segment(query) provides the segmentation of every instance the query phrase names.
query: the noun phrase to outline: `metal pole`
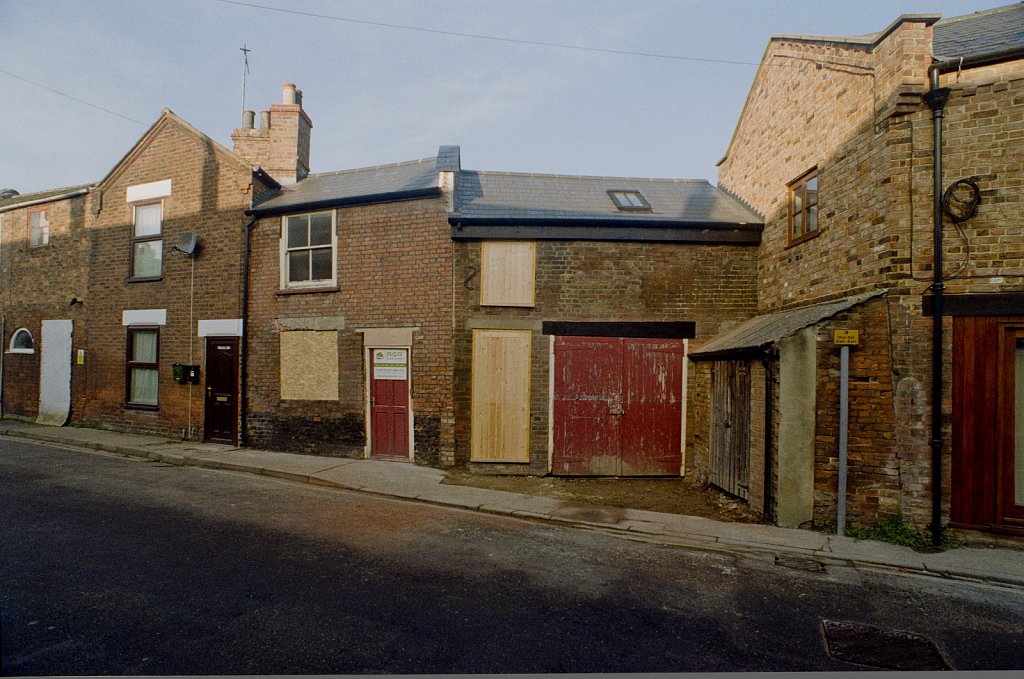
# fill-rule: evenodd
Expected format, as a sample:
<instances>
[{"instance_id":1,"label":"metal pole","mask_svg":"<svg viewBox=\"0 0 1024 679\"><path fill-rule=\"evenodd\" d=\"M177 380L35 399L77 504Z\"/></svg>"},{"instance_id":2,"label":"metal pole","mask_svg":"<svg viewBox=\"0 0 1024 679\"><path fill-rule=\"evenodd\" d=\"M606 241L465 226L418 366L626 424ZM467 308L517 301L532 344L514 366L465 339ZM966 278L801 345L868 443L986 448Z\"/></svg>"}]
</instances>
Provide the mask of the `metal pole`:
<instances>
[{"instance_id":1,"label":"metal pole","mask_svg":"<svg viewBox=\"0 0 1024 679\"><path fill-rule=\"evenodd\" d=\"M837 535L844 536L845 524L847 486L848 444L848 408L849 346L843 345L841 350L839 431L839 474L837 496Z\"/></svg>"}]
</instances>

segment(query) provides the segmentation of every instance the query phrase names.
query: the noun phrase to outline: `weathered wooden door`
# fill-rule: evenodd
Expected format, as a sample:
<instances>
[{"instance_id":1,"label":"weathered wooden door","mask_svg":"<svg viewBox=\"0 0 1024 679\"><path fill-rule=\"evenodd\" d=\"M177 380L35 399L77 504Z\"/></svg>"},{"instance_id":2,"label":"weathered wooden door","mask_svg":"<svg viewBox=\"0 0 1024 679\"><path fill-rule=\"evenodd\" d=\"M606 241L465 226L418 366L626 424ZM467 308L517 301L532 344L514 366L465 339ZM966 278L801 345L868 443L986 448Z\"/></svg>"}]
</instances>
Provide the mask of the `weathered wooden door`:
<instances>
[{"instance_id":1,"label":"weathered wooden door","mask_svg":"<svg viewBox=\"0 0 1024 679\"><path fill-rule=\"evenodd\" d=\"M379 459L409 459L409 350L404 348L370 348L370 387L371 457Z\"/></svg>"},{"instance_id":2,"label":"weathered wooden door","mask_svg":"<svg viewBox=\"0 0 1024 679\"><path fill-rule=\"evenodd\" d=\"M977 528L996 527L1024 530L1024 318L994 317L953 317L953 415L950 519L953 523Z\"/></svg>"},{"instance_id":3,"label":"weathered wooden door","mask_svg":"<svg viewBox=\"0 0 1024 679\"><path fill-rule=\"evenodd\" d=\"M683 348L681 340L593 337L555 337L554 365L552 473L564 475L601 475L624 476L677 475L681 473L682 364Z\"/></svg>"},{"instance_id":4,"label":"weathered wooden door","mask_svg":"<svg viewBox=\"0 0 1024 679\"><path fill-rule=\"evenodd\" d=\"M751 397L749 364L744 361L715 361L712 370L712 393L710 469L710 480L712 484L743 499L748 499L749 472L750 402Z\"/></svg>"},{"instance_id":5,"label":"weathered wooden door","mask_svg":"<svg viewBox=\"0 0 1024 679\"><path fill-rule=\"evenodd\" d=\"M205 415L205 436L207 441L237 445L238 395L238 337L208 337L206 349L206 378Z\"/></svg>"}]
</instances>

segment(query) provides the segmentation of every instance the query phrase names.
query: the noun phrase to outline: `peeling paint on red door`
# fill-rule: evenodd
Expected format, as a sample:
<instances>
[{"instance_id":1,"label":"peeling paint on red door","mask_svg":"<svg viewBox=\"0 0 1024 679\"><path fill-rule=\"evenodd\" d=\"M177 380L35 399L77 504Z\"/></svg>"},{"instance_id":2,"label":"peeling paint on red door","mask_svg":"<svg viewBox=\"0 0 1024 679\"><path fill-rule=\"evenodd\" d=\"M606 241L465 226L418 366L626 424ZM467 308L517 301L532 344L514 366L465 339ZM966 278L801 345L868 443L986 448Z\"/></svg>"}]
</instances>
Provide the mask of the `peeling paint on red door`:
<instances>
[{"instance_id":1,"label":"peeling paint on red door","mask_svg":"<svg viewBox=\"0 0 1024 679\"><path fill-rule=\"evenodd\" d=\"M679 475L681 458L682 371L683 349L682 340L666 340L594 337L555 337L552 473L564 475L606 475L610 476Z\"/></svg>"}]
</instances>

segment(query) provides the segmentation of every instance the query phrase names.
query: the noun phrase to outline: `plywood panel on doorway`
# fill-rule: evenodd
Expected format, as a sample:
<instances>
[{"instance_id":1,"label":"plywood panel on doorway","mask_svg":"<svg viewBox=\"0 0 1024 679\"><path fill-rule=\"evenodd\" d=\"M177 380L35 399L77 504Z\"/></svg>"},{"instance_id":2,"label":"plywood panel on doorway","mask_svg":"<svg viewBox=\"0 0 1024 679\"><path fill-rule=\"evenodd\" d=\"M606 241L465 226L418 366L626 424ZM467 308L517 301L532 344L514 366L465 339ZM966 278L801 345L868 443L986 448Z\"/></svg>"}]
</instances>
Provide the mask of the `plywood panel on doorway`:
<instances>
[{"instance_id":1,"label":"plywood panel on doorway","mask_svg":"<svg viewBox=\"0 0 1024 679\"><path fill-rule=\"evenodd\" d=\"M473 332L471 435L471 460L475 462L529 462L529 420L531 332L527 330L478 330Z\"/></svg>"}]
</instances>

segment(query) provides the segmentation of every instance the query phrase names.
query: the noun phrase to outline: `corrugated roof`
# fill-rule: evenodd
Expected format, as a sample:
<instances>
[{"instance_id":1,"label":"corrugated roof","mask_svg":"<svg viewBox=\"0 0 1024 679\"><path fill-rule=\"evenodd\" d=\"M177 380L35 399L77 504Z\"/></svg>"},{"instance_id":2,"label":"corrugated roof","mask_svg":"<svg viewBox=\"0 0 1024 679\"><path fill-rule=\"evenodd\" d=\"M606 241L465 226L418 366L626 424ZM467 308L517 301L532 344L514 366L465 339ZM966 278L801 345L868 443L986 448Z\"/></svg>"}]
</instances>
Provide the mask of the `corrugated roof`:
<instances>
[{"instance_id":1,"label":"corrugated roof","mask_svg":"<svg viewBox=\"0 0 1024 679\"><path fill-rule=\"evenodd\" d=\"M458 178L454 219L488 220L620 220L624 222L675 222L735 224L762 224L761 218L723 191L703 180L656 179L462 171ZM648 211L619 210L608 193L613 190L638 191L652 208Z\"/></svg>"},{"instance_id":2,"label":"corrugated roof","mask_svg":"<svg viewBox=\"0 0 1024 679\"><path fill-rule=\"evenodd\" d=\"M824 320L878 296L885 294L887 290L878 290L835 301L816 304L756 317L749 320L709 342L698 351L690 355L693 359L708 355L732 354L763 348L788 336L802 329L816 324Z\"/></svg>"},{"instance_id":3,"label":"corrugated roof","mask_svg":"<svg viewBox=\"0 0 1024 679\"><path fill-rule=\"evenodd\" d=\"M293 185L285 186L271 197L259 203L253 210L257 214L276 213L357 202L371 202L421 193L425 195L438 190L437 156L407 162L336 172L312 174Z\"/></svg>"},{"instance_id":4,"label":"corrugated roof","mask_svg":"<svg viewBox=\"0 0 1024 679\"><path fill-rule=\"evenodd\" d=\"M933 55L940 60L944 60L962 57L967 58L1015 48L1024 47L1024 2L1018 4L941 20L933 26Z\"/></svg>"}]
</instances>

